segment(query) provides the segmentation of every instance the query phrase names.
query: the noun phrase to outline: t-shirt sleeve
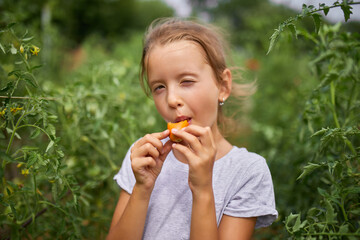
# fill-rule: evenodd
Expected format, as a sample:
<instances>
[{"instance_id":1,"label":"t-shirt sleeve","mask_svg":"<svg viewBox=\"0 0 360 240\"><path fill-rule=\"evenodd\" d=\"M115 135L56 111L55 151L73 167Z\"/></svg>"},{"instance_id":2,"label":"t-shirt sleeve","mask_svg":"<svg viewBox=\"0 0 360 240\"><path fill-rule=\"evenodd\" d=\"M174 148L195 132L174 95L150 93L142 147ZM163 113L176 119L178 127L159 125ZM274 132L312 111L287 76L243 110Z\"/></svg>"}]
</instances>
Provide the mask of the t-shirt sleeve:
<instances>
[{"instance_id":1,"label":"t-shirt sleeve","mask_svg":"<svg viewBox=\"0 0 360 240\"><path fill-rule=\"evenodd\" d=\"M228 203L223 214L235 217L257 217L255 228L265 227L270 225L277 219L278 213L275 207L275 201L273 185L270 171L264 158L260 157L254 163L247 167L243 178L242 184L234 185L234 191L235 193Z\"/></svg>"},{"instance_id":2,"label":"t-shirt sleeve","mask_svg":"<svg viewBox=\"0 0 360 240\"><path fill-rule=\"evenodd\" d=\"M114 177L113 179L115 180L120 187L128 193L131 194L136 181L131 166L130 154L130 150L131 148L130 147L124 159L123 160L122 165L119 171Z\"/></svg>"}]
</instances>

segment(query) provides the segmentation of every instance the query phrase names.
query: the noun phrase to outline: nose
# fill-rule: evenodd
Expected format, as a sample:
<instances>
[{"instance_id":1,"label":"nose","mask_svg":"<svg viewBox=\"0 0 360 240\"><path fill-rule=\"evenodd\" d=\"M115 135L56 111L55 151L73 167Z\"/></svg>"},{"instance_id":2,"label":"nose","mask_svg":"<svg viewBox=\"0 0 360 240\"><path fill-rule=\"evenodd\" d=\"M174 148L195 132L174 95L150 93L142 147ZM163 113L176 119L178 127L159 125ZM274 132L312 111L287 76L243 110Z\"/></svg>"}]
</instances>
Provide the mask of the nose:
<instances>
[{"instance_id":1,"label":"nose","mask_svg":"<svg viewBox=\"0 0 360 240\"><path fill-rule=\"evenodd\" d=\"M167 99L168 105L172 108L177 108L183 106L183 102L181 96L181 94L174 88L169 88L168 90Z\"/></svg>"}]
</instances>

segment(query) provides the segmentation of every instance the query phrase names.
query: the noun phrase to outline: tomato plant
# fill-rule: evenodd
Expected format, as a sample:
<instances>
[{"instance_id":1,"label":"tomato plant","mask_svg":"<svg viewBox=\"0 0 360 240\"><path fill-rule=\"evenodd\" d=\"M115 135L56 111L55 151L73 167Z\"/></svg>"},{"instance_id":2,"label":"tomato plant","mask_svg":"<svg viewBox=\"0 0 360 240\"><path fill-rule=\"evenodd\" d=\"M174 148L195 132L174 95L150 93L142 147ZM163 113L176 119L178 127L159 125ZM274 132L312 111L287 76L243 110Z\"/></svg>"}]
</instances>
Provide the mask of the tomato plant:
<instances>
[{"instance_id":1,"label":"tomato plant","mask_svg":"<svg viewBox=\"0 0 360 240\"><path fill-rule=\"evenodd\" d=\"M359 185L360 181L359 167L360 137L359 115L360 111L360 98L358 92L360 76L360 38L358 34L341 31L341 24L328 25L322 22L319 12L323 11L326 15L331 8L340 7L343 11L346 22L350 17L353 4L359 4L352 1L342 1L330 6L321 3L318 8L304 5L302 13L297 16L286 21L277 28L271 38L269 52L273 49L282 32L287 28L298 38L302 36L304 40L308 40L313 44L312 55L313 60L309 64L312 73L319 81L318 85L309 96L302 116L303 124L298 132L301 136L299 144L311 145L312 149L309 153L309 159L305 165L302 174L297 178L310 188L318 193L316 200L309 209L303 209L301 213L291 213L285 220L285 227L292 237L298 239L357 239L360 235L359 227L360 193ZM315 25L315 32L311 33L303 29L296 29L295 22L308 16L313 17Z\"/></svg>"}]
</instances>

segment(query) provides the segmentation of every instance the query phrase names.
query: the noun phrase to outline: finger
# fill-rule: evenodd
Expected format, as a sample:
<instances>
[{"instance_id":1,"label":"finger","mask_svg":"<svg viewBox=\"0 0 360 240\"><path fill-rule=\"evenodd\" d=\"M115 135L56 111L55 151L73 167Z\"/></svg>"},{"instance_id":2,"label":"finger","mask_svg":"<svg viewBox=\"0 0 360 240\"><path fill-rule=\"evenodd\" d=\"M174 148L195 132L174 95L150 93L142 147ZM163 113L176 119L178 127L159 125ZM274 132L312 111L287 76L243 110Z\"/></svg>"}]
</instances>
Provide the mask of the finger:
<instances>
[{"instance_id":1,"label":"finger","mask_svg":"<svg viewBox=\"0 0 360 240\"><path fill-rule=\"evenodd\" d=\"M166 142L163 147L160 155L159 158L162 161L164 161L171 150L172 148L172 140L171 142L170 140Z\"/></svg>"},{"instance_id":2,"label":"finger","mask_svg":"<svg viewBox=\"0 0 360 240\"><path fill-rule=\"evenodd\" d=\"M196 156L193 151L190 150L189 147L183 145L178 143L173 143L172 146L173 149L177 150L184 155L187 160L192 159L194 159Z\"/></svg>"},{"instance_id":3,"label":"finger","mask_svg":"<svg viewBox=\"0 0 360 240\"><path fill-rule=\"evenodd\" d=\"M160 140L164 139L169 136L170 132L168 129L165 130L161 132L158 132L150 134L151 136Z\"/></svg>"},{"instance_id":4,"label":"finger","mask_svg":"<svg viewBox=\"0 0 360 240\"><path fill-rule=\"evenodd\" d=\"M136 171L138 171L144 168L149 166L151 167L155 167L156 165L156 161L151 157L143 157L141 158L135 158L131 163L132 169Z\"/></svg>"},{"instance_id":5,"label":"finger","mask_svg":"<svg viewBox=\"0 0 360 240\"><path fill-rule=\"evenodd\" d=\"M148 156L152 156L153 158L157 158L160 154L159 150L152 144L148 142L143 145L139 146L133 146L133 149L132 147L130 157L131 159ZM162 147L161 145L161 147L160 150Z\"/></svg>"},{"instance_id":6,"label":"finger","mask_svg":"<svg viewBox=\"0 0 360 240\"><path fill-rule=\"evenodd\" d=\"M139 148L139 156L147 156L149 155L155 159L159 157L160 156L160 152L158 148L156 148L153 144L149 143L147 143L145 144ZM161 147L162 149L162 146Z\"/></svg>"},{"instance_id":7,"label":"finger","mask_svg":"<svg viewBox=\"0 0 360 240\"><path fill-rule=\"evenodd\" d=\"M183 130L195 136L199 139L203 146L208 147L212 146L211 147L215 146L215 142L214 140L212 131L210 127L202 127L194 125L192 125Z\"/></svg>"},{"instance_id":8,"label":"finger","mask_svg":"<svg viewBox=\"0 0 360 240\"><path fill-rule=\"evenodd\" d=\"M132 151L137 150L135 149L139 148L147 143L149 143L153 145L154 147L160 151L162 151L163 144L162 144L161 140L169 136L169 130L164 130L166 131L156 133L148 134L147 134L142 138L137 141L134 145Z\"/></svg>"},{"instance_id":9,"label":"finger","mask_svg":"<svg viewBox=\"0 0 360 240\"><path fill-rule=\"evenodd\" d=\"M172 133L176 136L181 138L183 141L179 144L189 147L196 152L200 151L202 149L202 145L198 137L188 132L187 133L187 129L183 130L178 130L172 129Z\"/></svg>"}]
</instances>

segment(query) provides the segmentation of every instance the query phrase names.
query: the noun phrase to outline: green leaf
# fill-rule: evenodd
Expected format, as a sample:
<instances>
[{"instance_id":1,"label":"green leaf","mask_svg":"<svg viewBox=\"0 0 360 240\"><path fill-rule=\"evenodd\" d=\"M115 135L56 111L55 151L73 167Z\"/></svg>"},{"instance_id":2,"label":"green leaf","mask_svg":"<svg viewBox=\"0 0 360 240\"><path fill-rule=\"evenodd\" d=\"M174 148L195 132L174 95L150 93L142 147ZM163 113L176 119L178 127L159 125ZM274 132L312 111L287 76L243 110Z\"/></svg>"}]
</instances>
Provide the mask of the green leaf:
<instances>
[{"instance_id":1,"label":"green leaf","mask_svg":"<svg viewBox=\"0 0 360 240\"><path fill-rule=\"evenodd\" d=\"M30 37L24 38L23 37L22 42L28 42L32 40L33 38L34 40L34 36Z\"/></svg>"},{"instance_id":2,"label":"green leaf","mask_svg":"<svg viewBox=\"0 0 360 240\"><path fill-rule=\"evenodd\" d=\"M8 82L6 86L4 88L0 89L0 92L6 92L11 89L12 89L14 85L13 82Z\"/></svg>"},{"instance_id":3,"label":"green leaf","mask_svg":"<svg viewBox=\"0 0 360 240\"><path fill-rule=\"evenodd\" d=\"M339 232L340 233L348 233L349 231L349 226L347 225L342 225L341 227L340 225Z\"/></svg>"},{"instance_id":4,"label":"green leaf","mask_svg":"<svg viewBox=\"0 0 360 240\"><path fill-rule=\"evenodd\" d=\"M358 215L360 216L360 209L354 209L349 211L351 214Z\"/></svg>"},{"instance_id":5,"label":"green leaf","mask_svg":"<svg viewBox=\"0 0 360 240\"><path fill-rule=\"evenodd\" d=\"M311 137L312 137L325 134L329 129L330 128L322 128L322 129L318 131L311 135Z\"/></svg>"},{"instance_id":6,"label":"green leaf","mask_svg":"<svg viewBox=\"0 0 360 240\"><path fill-rule=\"evenodd\" d=\"M270 38L270 43L269 48L266 54L268 55L272 50L276 44L276 42L277 42L281 32L280 27L278 28L280 29L275 29L275 30L271 37Z\"/></svg>"},{"instance_id":7,"label":"green leaf","mask_svg":"<svg viewBox=\"0 0 360 240\"><path fill-rule=\"evenodd\" d=\"M35 164L38 160L39 158L37 157L39 157L37 153L35 152L30 152L30 155L28 160L26 164L28 168L29 168Z\"/></svg>"},{"instance_id":8,"label":"green leaf","mask_svg":"<svg viewBox=\"0 0 360 240\"><path fill-rule=\"evenodd\" d=\"M53 198L56 203L58 200L58 189L57 185L59 184L55 183L53 184L52 185L52 190L51 188Z\"/></svg>"},{"instance_id":9,"label":"green leaf","mask_svg":"<svg viewBox=\"0 0 360 240\"><path fill-rule=\"evenodd\" d=\"M6 54L6 52L2 44L0 42L0 49L4 52L2 53Z\"/></svg>"},{"instance_id":10,"label":"green leaf","mask_svg":"<svg viewBox=\"0 0 360 240\"><path fill-rule=\"evenodd\" d=\"M0 159L2 160L6 160L8 162L16 162L13 158L4 152L2 151L0 151Z\"/></svg>"},{"instance_id":11,"label":"green leaf","mask_svg":"<svg viewBox=\"0 0 360 240\"><path fill-rule=\"evenodd\" d=\"M323 10L325 16L327 16L328 13L330 9L329 7L325 6Z\"/></svg>"},{"instance_id":12,"label":"green leaf","mask_svg":"<svg viewBox=\"0 0 360 240\"><path fill-rule=\"evenodd\" d=\"M9 71L8 76L17 75L17 73L20 73L22 71L18 70L14 70L10 72Z\"/></svg>"},{"instance_id":13,"label":"green leaf","mask_svg":"<svg viewBox=\"0 0 360 240\"><path fill-rule=\"evenodd\" d=\"M54 141L50 141L50 142L47 147L45 151L46 152L48 152L50 148L54 145Z\"/></svg>"},{"instance_id":14,"label":"green leaf","mask_svg":"<svg viewBox=\"0 0 360 240\"><path fill-rule=\"evenodd\" d=\"M352 186L348 187L343 190L344 192L345 193L350 194L348 193L353 194L360 194L360 186Z\"/></svg>"},{"instance_id":15,"label":"green leaf","mask_svg":"<svg viewBox=\"0 0 360 240\"><path fill-rule=\"evenodd\" d=\"M327 197L329 197L329 194L326 192L327 191L319 187L317 189L320 195L326 198Z\"/></svg>"},{"instance_id":16,"label":"green leaf","mask_svg":"<svg viewBox=\"0 0 360 240\"><path fill-rule=\"evenodd\" d=\"M37 65L35 66L34 66L30 68L31 70L31 71L35 69L40 68L43 66L41 65Z\"/></svg>"},{"instance_id":17,"label":"green leaf","mask_svg":"<svg viewBox=\"0 0 360 240\"><path fill-rule=\"evenodd\" d=\"M310 163L306 166L305 166L303 171L299 177L296 179L298 180L313 172L316 169L322 167L322 165L313 163Z\"/></svg>"},{"instance_id":18,"label":"green leaf","mask_svg":"<svg viewBox=\"0 0 360 240\"><path fill-rule=\"evenodd\" d=\"M7 132L12 134L13 133L13 129L7 128L6 127ZM21 137L16 131L15 134L14 134L16 138L21 139Z\"/></svg>"},{"instance_id":19,"label":"green leaf","mask_svg":"<svg viewBox=\"0 0 360 240\"><path fill-rule=\"evenodd\" d=\"M330 202L326 199L323 201L325 202L326 210L326 219L327 223L335 223L337 222L335 218L337 214L334 211L334 209Z\"/></svg>"},{"instance_id":20,"label":"green leaf","mask_svg":"<svg viewBox=\"0 0 360 240\"><path fill-rule=\"evenodd\" d=\"M31 133L30 138L33 139L35 139L38 135L39 137L39 135L41 132L41 130L37 128Z\"/></svg>"},{"instance_id":21,"label":"green leaf","mask_svg":"<svg viewBox=\"0 0 360 240\"><path fill-rule=\"evenodd\" d=\"M285 222L286 228L290 233L294 233L299 231L300 230L307 224L307 220L301 222L301 214L293 214L291 213L287 218L286 216ZM295 222L291 227L292 222L294 222L295 220Z\"/></svg>"},{"instance_id":22,"label":"green leaf","mask_svg":"<svg viewBox=\"0 0 360 240\"><path fill-rule=\"evenodd\" d=\"M312 16L314 21L315 27L315 32L318 33L321 25L321 15L318 13L313 13Z\"/></svg>"},{"instance_id":23,"label":"green leaf","mask_svg":"<svg viewBox=\"0 0 360 240\"><path fill-rule=\"evenodd\" d=\"M50 124L49 123L46 129L46 131L50 136L55 137L56 133L56 127L55 129L54 125Z\"/></svg>"},{"instance_id":24,"label":"green leaf","mask_svg":"<svg viewBox=\"0 0 360 240\"><path fill-rule=\"evenodd\" d=\"M34 80L33 76L28 74L29 75L24 76L24 80L28 83L35 88L39 88L38 87L35 83L35 78Z\"/></svg>"},{"instance_id":25,"label":"green leaf","mask_svg":"<svg viewBox=\"0 0 360 240\"><path fill-rule=\"evenodd\" d=\"M286 26L290 29L290 30L294 38L295 36L295 39L297 39L297 35L296 26L293 24L291 23Z\"/></svg>"},{"instance_id":26,"label":"green leaf","mask_svg":"<svg viewBox=\"0 0 360 240\"><path fill-rule=\"evenodd\" d=\"M14 22L12 23L10 23L5 27L9 29L11 28L15 25L17 24Z\"/></svg>"},{"instance_id":27,"label":"green leaf","mask_svg":"<svg viewBox=\"0 0 360 240\"><path fill-rule=\"evenodd\" d=\"M328 72L322 80L320 84L317 86L316 90L317 90L324 87L328 85L333 81L337 80L339 77L339 73L334 71L329 71L331 72Z\"/></svg>"},{"instance_id":28,"label":"green leaf","mask_svg":"<svg viewBox=\"0 0 360 240\"><path fill-rule=\"evenodd\" d=\"M343 10L345 21L346 23L350 18L351 13L352 15L352 10L351 12L352 7L351 6L346 4L342 4L341 7L342 11Z\"/></svg>"}]
</instances>

